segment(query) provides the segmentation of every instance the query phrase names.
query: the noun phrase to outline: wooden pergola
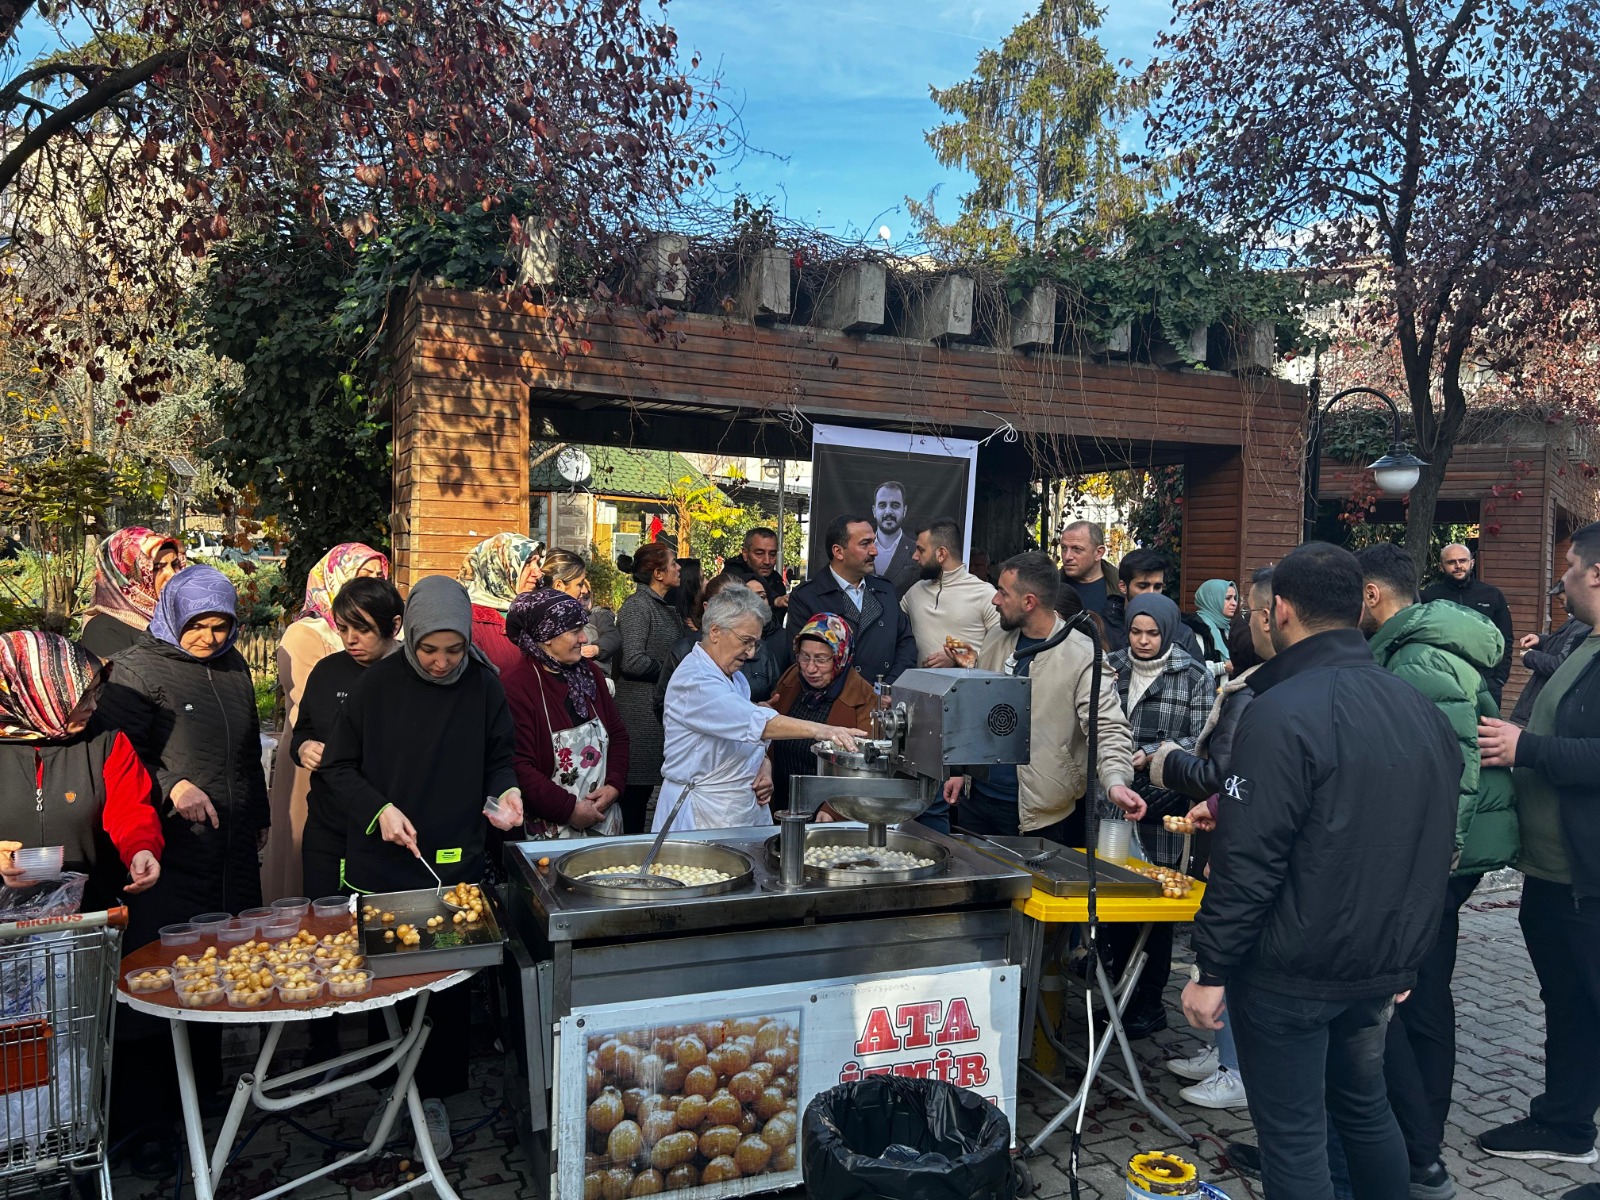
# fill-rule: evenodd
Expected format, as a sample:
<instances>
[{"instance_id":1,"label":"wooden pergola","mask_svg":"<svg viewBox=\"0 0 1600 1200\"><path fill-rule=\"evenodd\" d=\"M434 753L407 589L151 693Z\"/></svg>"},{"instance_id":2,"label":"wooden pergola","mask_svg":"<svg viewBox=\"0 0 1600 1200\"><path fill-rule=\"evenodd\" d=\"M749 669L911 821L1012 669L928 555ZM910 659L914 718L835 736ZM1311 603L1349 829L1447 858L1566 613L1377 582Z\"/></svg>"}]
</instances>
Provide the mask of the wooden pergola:
<instances>
[{"instance_id":1,"label":"wooden pergola","mask_svg":"<svg viewBox=\"0 0 1600 1200\"><path fill-rule=\"evenodd\" d=\"M809 458L811 420L983 438L1009 423L1026 436L1015 442L993 437L981 450L973 538L997 559L1023 548L1027 493L1040 453L1080 469L1180 463L1187 469L1182 572L1187 589L1210 577L1237 579L1284 554L1300 540L1304 390L1266 375L1180 370L1031 349L944 343L944 339L850 333L731 317L679 314L662 327L635 309L589 310L582 317L486 293L415 287L398 302L393 341L393 549L397 582L404 588L423 575L455 572L467 547L497 531L527 529L530 515L528 447L533 439L773 457Z\"/></svg>"},{"instance_id":2,"label":"wooden pergola","mask_svg":"<svg viewBox=\"0 0 1600 1200\"><path fill-rule=\"evenodd\" d=\"M1508 441L1496 444L1468 444L1455 447L1440 494L1437 522L1480 525L1476 548L1477 577L1500 588L1506 595L1517 636L1542 631L1548 623L1562 623L1559 601L1553 606L1547 593L1564 572L1566 548L1572 532L1600 515L1600 495L1593 470L1557 440L1537 440L1531 427L1513 430ZM1318 501L1337 502L1350 496L1352 477L1367 474L1361 466L1323 458ZM1503 709L1508 712L1530 676L1514 653L1511 676L1503 698ZM1403 522L1405 510L1399 501L1380 502L1372 518L1380 522ZM1419 564L1425 579L1437 564Z\"/></svg>"}]
</instances>

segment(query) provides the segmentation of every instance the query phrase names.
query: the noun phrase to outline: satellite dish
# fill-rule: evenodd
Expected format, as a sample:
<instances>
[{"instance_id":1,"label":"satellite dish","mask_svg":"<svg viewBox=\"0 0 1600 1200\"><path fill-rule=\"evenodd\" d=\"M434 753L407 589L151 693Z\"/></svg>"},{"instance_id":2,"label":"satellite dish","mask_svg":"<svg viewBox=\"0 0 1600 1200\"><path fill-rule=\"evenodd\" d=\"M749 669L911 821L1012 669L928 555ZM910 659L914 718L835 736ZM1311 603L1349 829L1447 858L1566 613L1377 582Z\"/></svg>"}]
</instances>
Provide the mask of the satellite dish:
<instances>
[{"instance_id":1,"label":"satellite dish","mask_svg":"<svg viewBox=\"0 0 1600 1200\"><path fill-rule=\"evenodd\" d=\"M577 485L589 478L592 472L592 462L586 452L575 446L568 446L558 454L555 465L560 476L573 485Z\"/></svg>"},{"instance_id":2,"label":"satellite dish","mask_svg":"<svg viewBox=\"0 0 1600 1200\"><path fill-rule=\"evenodd\" d=\"M878 230L878 238L885 242L891 241L891 231L887 225L881 225Z\"/></svg>"}]
</instances>

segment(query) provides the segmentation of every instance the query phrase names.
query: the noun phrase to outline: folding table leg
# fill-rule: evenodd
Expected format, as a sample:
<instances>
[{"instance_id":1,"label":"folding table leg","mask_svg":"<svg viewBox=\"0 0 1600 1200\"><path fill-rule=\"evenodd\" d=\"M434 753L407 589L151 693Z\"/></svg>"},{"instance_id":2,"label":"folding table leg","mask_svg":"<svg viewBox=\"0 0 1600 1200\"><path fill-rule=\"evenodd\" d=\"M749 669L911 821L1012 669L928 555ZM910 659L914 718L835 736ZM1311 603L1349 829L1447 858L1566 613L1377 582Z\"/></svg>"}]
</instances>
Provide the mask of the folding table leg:
<instances>
[{"instance_id":1,"label":"folding table leg","mask_svg":"<svg viewBox=\"0 0 1600 1200\"><path fill-rule=\"evenodd\" d=\"M169 1022L172 1036L184 1131L190 1163L192 1183L195 1200L214 1200L214 1186L203 1136L203 1126L189 1041L184 1021L172 1018Z\"/></svg>"},{"instance_id":2,"label":"folding table leg","mask_svg":"<svg viewBox=\"0 0 1600 1200\"><path fill-rule=\"evenodd\" d=\"M419 1186L425 1181L430 1182L440 1200L459 1200L458 1195L450 1186L433 1147L421 1098L414 1081L417 1056L411 1056L403 1066L395 1086L395 1095L404 1095L416 1138L417 1156L425 1167L408 1186ZM418 996L418 1004L413 1016L413 1023L421 1022L425 1028L419 1043L425 1043L432 1022L425 1017L425 1003L428 993L424 992ZM385 1021L391 1037L399 1036L399 1022L392 1006L384 1010Z\"/></svg>"}]
</instances>

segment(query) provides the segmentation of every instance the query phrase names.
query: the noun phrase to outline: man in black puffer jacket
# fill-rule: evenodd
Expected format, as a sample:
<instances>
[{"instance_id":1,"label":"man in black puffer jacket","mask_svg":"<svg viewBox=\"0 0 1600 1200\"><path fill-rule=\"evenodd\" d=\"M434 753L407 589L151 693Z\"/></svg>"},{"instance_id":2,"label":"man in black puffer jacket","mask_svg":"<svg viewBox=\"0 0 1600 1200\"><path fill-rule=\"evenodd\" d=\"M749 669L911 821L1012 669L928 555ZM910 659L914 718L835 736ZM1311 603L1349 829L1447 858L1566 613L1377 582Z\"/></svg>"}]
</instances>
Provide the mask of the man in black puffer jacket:
<instances>
[{"instance_id":1,"label":"man in black puffer jacket","mask_svg":"<svg viewBox=\"0 0 1600 1200\"><path fill-rule=\"evenodd\" d=\"M1468 547L1454 542L1444 547L1441 553L1440 566L1444 578L1422 590L1421 601L1427 603L1442 599L1457 603L1481 613L1495 624L1504 638L1504 649L1500 662L1483 676L1493 698L1498 706L1509 676L1514 648L1513 625L1505 595L1500 589L1479 579L1475 570L1475 561Z\"/></svg>"},{"instance_id":2,"label":"man in black puffer jacket","mask_svg":"<svg viewBox=\"0 0 1600 1200\"><path fill-rule=\"evenodd\" d=\"M1438 709L1411 685L1377 666L1357 625L1362 603L1362 570L1348 550L1313 542L1284 557L1272 574L1271 636L1277 655L1251 677L1256 699L1245 712L1234 743L1209 884L1193 934L1201 978L1184 989L1184 1010L1195 1027L1215 1028L1226 1001L1260 1143L1268 1200L1289 1195L1332 1200L1326 1126L1330 1117L1344 1144L1356 1196L1402 1200L1410 1193L1406 1148L1387 1100L1383 1068L1386 1026L1394 998L1411 987L1417 966L1436 937L1452 857L1462 759L1453 730Z\"/></svg>"}]
</instances>

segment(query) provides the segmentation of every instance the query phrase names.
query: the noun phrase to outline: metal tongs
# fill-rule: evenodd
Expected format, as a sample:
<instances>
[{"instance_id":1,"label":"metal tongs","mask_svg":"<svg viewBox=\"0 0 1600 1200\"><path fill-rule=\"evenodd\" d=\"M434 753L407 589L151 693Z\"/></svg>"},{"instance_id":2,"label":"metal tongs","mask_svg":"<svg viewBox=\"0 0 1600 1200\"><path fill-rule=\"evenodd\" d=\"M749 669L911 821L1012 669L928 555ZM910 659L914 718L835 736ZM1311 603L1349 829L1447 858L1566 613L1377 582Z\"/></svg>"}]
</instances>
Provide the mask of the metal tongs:
<instances>
[{"instance_id":1,"label":"metal tongs","mask_svg":"<svg viewBox=\"0 0 1600 1200\"><path fill-rule=\"evenodd\" d=\"M447 907L459 911L465 911L461 906L443 898L444 886L441 880L419 848L415 853L418 860L436 881L436 889L435 894L440 903Z\"/></svg>"},{"instance_id":2,"label":"metal tongs","mask_svg":"<svg viewBox=\"0 0 1600 1200\"><path fill-rule=\"evenodd\" d=\"M667 876L650 874L650 869L660 852L678 814L690 793L691 788L684 789L656 837L637 874L606 874L601 881L608 885L622 883L630 886L660 889L680 889L686 886L682 881Z\"/></svg>"}]
</instances>

